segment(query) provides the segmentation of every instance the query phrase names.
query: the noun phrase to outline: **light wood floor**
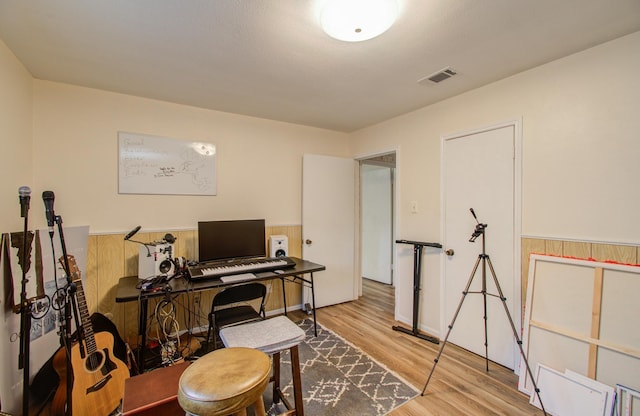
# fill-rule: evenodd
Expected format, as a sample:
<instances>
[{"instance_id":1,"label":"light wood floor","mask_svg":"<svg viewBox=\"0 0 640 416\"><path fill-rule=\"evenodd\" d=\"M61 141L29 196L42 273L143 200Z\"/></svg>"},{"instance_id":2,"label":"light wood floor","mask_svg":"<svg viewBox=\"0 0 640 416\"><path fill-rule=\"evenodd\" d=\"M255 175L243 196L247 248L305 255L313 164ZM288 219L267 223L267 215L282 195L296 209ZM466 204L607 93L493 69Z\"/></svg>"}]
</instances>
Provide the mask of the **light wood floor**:
<instances>
[{"instance_id":1,"label":"light wood floor","mask_svg":"<svg viewBox=\"0 0 640 416\"><path fill-rule=\"evenodd\" d=\"M478 356L448 343L444 349L424 396L420 395L391 413L392 416L441 415L451 416L462 415L543 415L543 411L528 404L529 397L517 391L518 378L513 372L490 361L489 372L485 371L485 357ZM338 334L367 353L421 391L431 369L440 346L391 329L393 325L400 325L394 319L393 288L387 285L365 280L363 284L363 295L359 300L323 308L317 309L317 319L320 324Z\"/></svg>"}]
</instances>

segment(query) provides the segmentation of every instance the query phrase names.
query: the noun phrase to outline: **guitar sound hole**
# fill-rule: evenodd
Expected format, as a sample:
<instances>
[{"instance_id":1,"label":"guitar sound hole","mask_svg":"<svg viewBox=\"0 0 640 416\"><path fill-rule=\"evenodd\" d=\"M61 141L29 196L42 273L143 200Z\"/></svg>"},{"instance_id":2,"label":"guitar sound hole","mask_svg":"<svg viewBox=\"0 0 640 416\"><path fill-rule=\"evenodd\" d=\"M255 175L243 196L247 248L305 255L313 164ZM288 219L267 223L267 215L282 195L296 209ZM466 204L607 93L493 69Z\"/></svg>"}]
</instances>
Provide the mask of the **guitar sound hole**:
<instances>
[{"instance_id":1,"label":"guitar sound hole","mask_svg":"<svg viewBox=\"0 0 640 416\"><path fill-rule=\"evenodd\" d=\"M87 371L92 372L97 370L101 368L104 360L104 356L102 352L100 351L96 351L87 357L85 364Z\"/></svg>"}]
</instances>

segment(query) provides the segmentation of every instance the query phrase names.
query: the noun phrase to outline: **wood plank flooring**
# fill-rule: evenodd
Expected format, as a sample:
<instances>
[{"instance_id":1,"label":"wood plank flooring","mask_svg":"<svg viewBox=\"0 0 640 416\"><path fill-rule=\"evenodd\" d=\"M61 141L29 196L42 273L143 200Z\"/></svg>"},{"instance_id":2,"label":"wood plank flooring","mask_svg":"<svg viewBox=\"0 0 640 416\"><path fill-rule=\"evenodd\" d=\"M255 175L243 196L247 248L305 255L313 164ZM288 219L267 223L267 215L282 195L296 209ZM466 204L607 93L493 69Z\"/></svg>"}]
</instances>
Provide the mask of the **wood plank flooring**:
<instances>
[{"instance_id":1,"label":"wood plank flooring","mask_svg":"<svg viewBox=\"0 0 640 416\"><path fill-rule=\"evenodd\" d=\"M489 363L489 372L485 372L485 358L448 343L444 349L424 396L420 395L391 413L392 416L439 415L455 416L460 415L543 415L542 411L529 405L529 397L517 391L518 378L512 371L492 362ZM317 318L320 324L338 334L361 349L421 391L426 381L440 346L391 329L393 325L400 325L394 320L393 287L364 279L362 297L355 301L318 309Z\"/></svg>"}]
</instances>

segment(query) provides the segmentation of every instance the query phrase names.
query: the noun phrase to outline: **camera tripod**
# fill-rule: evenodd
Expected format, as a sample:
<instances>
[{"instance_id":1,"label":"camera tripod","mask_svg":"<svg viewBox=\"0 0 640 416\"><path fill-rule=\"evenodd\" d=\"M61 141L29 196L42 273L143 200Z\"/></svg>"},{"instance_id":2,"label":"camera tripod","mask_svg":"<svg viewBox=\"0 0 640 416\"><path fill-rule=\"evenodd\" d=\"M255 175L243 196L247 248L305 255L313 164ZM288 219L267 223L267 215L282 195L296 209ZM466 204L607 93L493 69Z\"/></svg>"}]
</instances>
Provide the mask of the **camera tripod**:
<instances>
[{"instance_id":1,"label":"camera tripod","mask_svg":"<svg viewBox=\"0 0 640 416\"><path fill-rule=\"evenodd\" d=\"M475 242L478 237L482 237L482 252L478 256L461 298L440 348L434 360L434 364L429 374L421 394L423 397L444 349L467 294L472 293L483 295L484 327L484 338L486 371L489 370L488 348L487 311L487 296L491 296L498 297L501 301L520 351L521 356L526 366L527 373L531 379L533 387L542 410L545 416L547 414L540 396L540 391L537 386L522 346L522 342L518 334L512 318L506 303L506 298L503 293L490 258L485 249L485 232L487 225L479 222L472 207L470 211L476 221L477 224L469 242ZM478 269L481 264L482 287L480 292L470 292L469 290ZM488 266L499 295L492 294L487 292L487 266Z\"/></svg>"}]
</instances>

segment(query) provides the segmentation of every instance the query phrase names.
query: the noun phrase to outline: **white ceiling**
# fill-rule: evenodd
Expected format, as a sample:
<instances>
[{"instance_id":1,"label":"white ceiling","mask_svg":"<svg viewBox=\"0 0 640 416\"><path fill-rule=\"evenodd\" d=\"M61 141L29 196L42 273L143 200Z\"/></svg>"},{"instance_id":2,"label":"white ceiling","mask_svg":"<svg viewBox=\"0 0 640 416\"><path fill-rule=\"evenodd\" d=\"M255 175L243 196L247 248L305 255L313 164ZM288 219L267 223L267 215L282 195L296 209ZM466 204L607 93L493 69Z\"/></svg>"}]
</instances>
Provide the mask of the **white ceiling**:
<instances>
[{"instance_id":1,"label":"white ceiling","mask_svg":"<svg viewBox=\"0 0 640 416\"><path fill-rule=\"evenodd\" d=\"M329 38L319 29L316 0L0 0L0 37L35 78L73 84L183 104L340 131L354 131L618 37L640 30L640 0L399 0L401 15L393 27L382 36L360 43L346 43ZM417 83L422 78L448 66L459 74L439 84Z\"/></svg>"}]
</instances>

